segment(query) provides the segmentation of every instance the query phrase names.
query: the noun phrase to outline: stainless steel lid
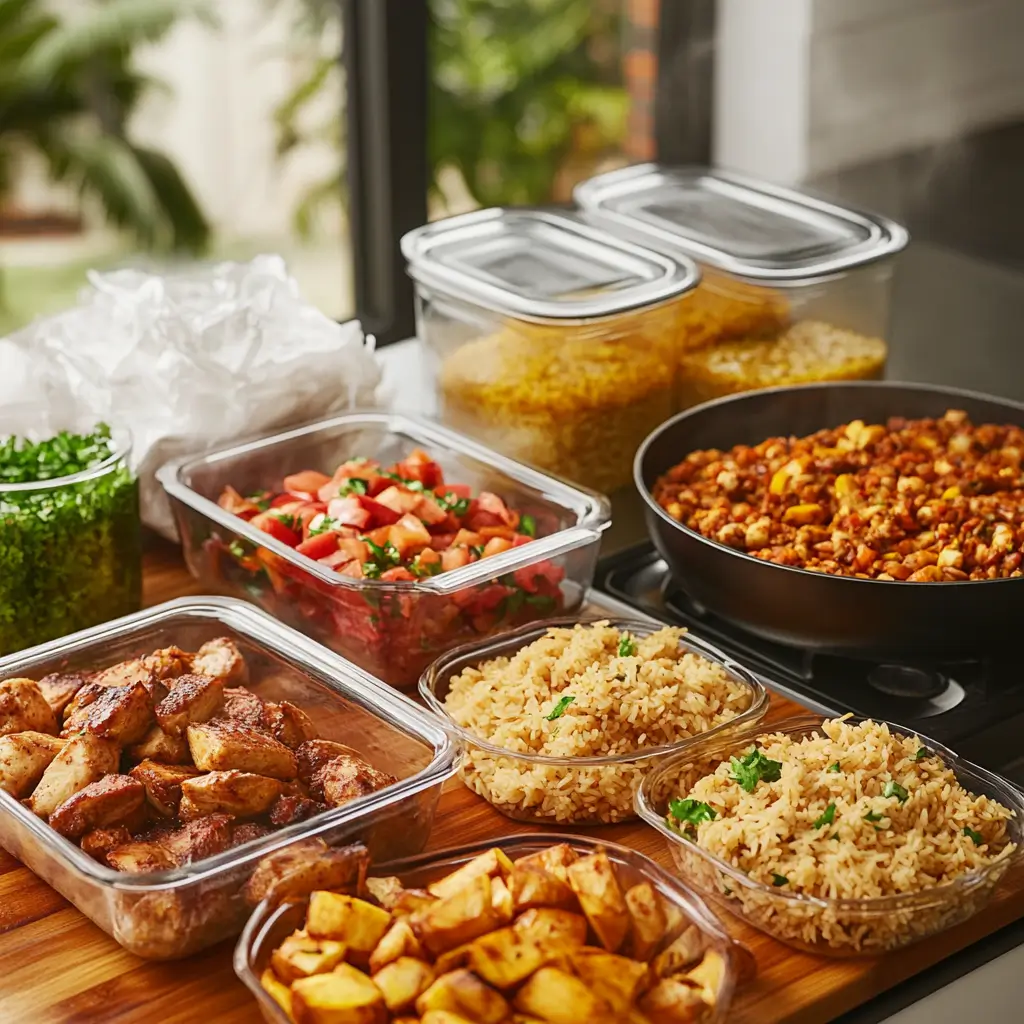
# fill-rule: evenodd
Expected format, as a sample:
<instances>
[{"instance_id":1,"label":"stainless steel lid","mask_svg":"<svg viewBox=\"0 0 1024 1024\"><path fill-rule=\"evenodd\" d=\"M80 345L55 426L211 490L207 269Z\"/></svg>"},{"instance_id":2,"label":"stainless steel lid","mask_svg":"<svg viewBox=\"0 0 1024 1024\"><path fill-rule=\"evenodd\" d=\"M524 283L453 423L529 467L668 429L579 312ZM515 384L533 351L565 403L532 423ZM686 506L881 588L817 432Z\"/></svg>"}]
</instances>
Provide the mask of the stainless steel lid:
<instances>
[{"instance_id":1,"label":"stainless steel lid","mask_svg":"<svg viewBox=\"0 0 1024 1024\"><path fill-rule=\"evenodd\" d=\"M702 168L672 168L647 163L596 176L576 187L573 198L597 223L666 252L688 255L706 264L749 280L782 283L821 278L890 256L905 247L909 237L904 227L879 216L849 209L798 192L721 171Z\"/></svg>"},{"instance_id":2,"label":"stainless steel lid","mask_svg":"<svg viewBox=\"0 0 1024 1024\"><path fill-rule=\"evenodd\" d=\"M590 225L575 215L536 210L497 208L457 216L413 230L402 237L401 249L409 264L408 272L416 281L504 315L531 320L583 320L603 317L656 304L683 294L699 282L699 271L692 259L669 257L618 238Z\"/></svg>"}]
</instances>

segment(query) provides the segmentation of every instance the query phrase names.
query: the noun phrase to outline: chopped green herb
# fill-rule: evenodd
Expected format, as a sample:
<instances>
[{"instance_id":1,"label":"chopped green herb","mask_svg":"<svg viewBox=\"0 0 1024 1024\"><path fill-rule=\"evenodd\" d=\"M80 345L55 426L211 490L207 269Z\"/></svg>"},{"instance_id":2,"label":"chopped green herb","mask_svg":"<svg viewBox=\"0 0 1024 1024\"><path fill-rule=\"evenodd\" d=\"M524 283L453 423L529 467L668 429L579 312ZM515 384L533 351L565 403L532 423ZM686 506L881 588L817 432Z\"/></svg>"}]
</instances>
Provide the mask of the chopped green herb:
<instances>
[{"instance_id":1,"label":"chopped green herb","mask_svg":"<svg viewBox=\"0 0 1024 1024\"><path fill-rule=\"evenodd\" d=\"M562 717L568 708L576 699L574 695L567 695L560 698L550 713L546 717L546 721L553 721Z\"/></svg>"},{"instance_id":2,"label":"chopped green herb","mask_svg":"<svg viewBox=\"0 0 1024 1024\"><path fill-rule=\"evenodd\" d=\"M409 490L414 491L424 491L424 486L421 481L409 478L405 478L396 473L389 471L383 471L380 475L395 481L401 484Z\"/></svg>"},{"instance_id":3,"label":"chopped green herb","mask_svg":"<svg viewBox=\"0 0 1024 1024\"><path fill-rule=\"evenodd\" d=\"M974 830L967 826L964 826L962 834L969 837L973 841L975 845L982 845L984 841L984 838L980 832Z\"/></svg>"},{"instance_id":4,"label":"chopped green herb","mask_svg":"<svg viewBox=\"0 0 1024 1024\"><path fill-rule=\"evenodd\" d=\"M532 538L536 537L536 523L534 517L530 515L523 515L520 520L519 529L520 533Z\"/></svg>"},{"instance_id":5,"label":"chopped green herb","mask_svg":"<svg viewBox=\"0 0 1024 1024\"><path fill-rule=\"evenodd\" d=\"M824 826L833 824L836 811L836 807L835 803L830 803L825 810L815 821L812 827L816 829Z\"/></svg>"},{"instance_id":6,"label":"chopped green herb","mask_svg":"<svg viewBox=\"0 0 1024 1024\"><path fill-rule=\"evenodd\" d=\"M328 516L324 515L322 520L315 527L311 527L309 531L309 536L313 537L324 533L329 532L337 527L337 521L332 519Z\"/></svg>"},{"instance_id":7,"label":"chopped green herb","mask_svg":"<svg viewBox=\"0 0 1024 1024\"><path fill-rule=\"evenodd\" d=\"M442 509L451 513L459 518L464 517L467 513L472 500L468 498L461 498L453 492L449 492L442 497L435 496L435 500Z\"/></svg>"},{"instance_id":8,"label":"chopped green herb","mask_svg":"<svg viewBox=\"0 0 1024 1024\"><path fill-rule=\"evenodd\" d=\"M826 770L831 773L838 773L842 770L840 764L838 761L830 765Z\"/></svg>"},{"instance_id":9,"label":"chopped green herb","mask_svg":"<svg viewBox=\"0 0 1024 1024\"><path fill-rule=\"evenodd\" d=\"M350 478L342 483L338 491L339 496L343 497L351 495L366 495L368 491L368 481L360 478Z\"/></svg>"},{"instance_id":10,"label":"chopped green herb","mask_svg":"<svg viewBox=\"0 0 1024 1024\"><path fill-rule=\"evenodd\" d=\"M767 758L758 748L754 747L744 758L740 759L734 757L730 759L731 778L735 781L747 792L753 792L759 781L769 782L779 780L781 773L782 763Z\"/></svg>"},{"instance_id":11,"label":"chopped green herb","mask_svg":"<svg viewBox=\"0 0 1024 1024\"><path fill-rule=\"evenodd\" d=\"M733 890L728 886L723 886L723 893L728 896L730 896L733 894Z\"/></svg>"},{"instance_id":12,"label":"chopped green herb","mask_svg":"<svg viewBox=\"0 0 1024 1024\"><path fill-rule=\"evenodd\" d=\"M363 538L373 556L372 560L380 570L399 565L401 561L401 557L397 549L392 542L388 541L382 547L364 536Z\"/></svg>"},{"instance_id":13,"label":"chopped green herb","mask_svg":"<svg viewBox=\"0 0 1024 1024\"><path fill-rule=\"evenodd\" d=\"M864 816L864 820L871 822L880 822L885 816L884 814L871 811L868 811Z\"/></svg>"},{"instance_id":14,"label":"chopped green herb","mask_svg":"<svg viewBox=\"0 0 1024 1024\"><path fill-rule=\"evenodd\" d=\"M265 511L270 508L271 500L265 491L261 491L248 496L246 500L253 502L257 506L260 511Z\"/></svg>"},{"instance_id":15,"label":"chopped green herb","mask_svg":"<svg viewBox=\"0 0 1024 1024\"><path fill-rule=\"evenodd\" d=\"M440 562L422 563L418 557L409 564L409 570L415 575L422 578L427 577L431 577L441 572L442 567Z\"/></svg>"},{"instance_id":16,"label":"chopped green herb","mask_svg":"<svg viewBox=\"0 0 1024 1024\"><path fill-rule=\"evenodd\" d=\"M237 538L230 543L228 549L230 554L237 559L243 559L246 555L246 551L241 542Z\"/></svg>"},{"instance_id":17,"label":"chopped green herb","mask_svg":"<svg viewBox=\"0 0 1024 1024\"><path fill-rule=\"evenodd\" d=\"M929 756L928 750L924 747L920 747L917 751L914 758L915 761L920 761L924 759Z\"/></svg>"},{"instance_id":18,"label":"chopped green herb","mask_svg":"<svg viewBox=\"0 0 1024 1024\"><path fill-rule=\"evenodd\" d=\"M520 589L516 589L504 599L503 604L502 615L506 615L511 616L517 613L525 602L526 596L525 592Z\"/></svg>"},{"instance_id":19,"label":"chopped green herb","mask_svg":"<svg viewBox=\"0 0 1024 1024\"><path fill-rule=\"evenodd\" d=\"M618 648L618 657L634 657L637 653L637 646L635 642L628 632L624 632L620 638Z\"/></svg>"},{"instance_id":20,"label":"chopped green herb","mask_svg":"<svg viewBox=\"0 0 1024 1024\"><path fill-rule=\"evenodd\" d=\"M689 798L684 799L673 799L669 805L670 816L681 825L695 826L704 821L712 821L717 817L717 813L709 804Z\"/></svg>"},{"instance_id":21,"label":"chopped green herb","mask_svg":"<svg viewBox=\"0 0 1024 1024\"><path fill-rule=\"evenodd\" d=\"M883 789L882 796L886 798L896 797L900 803L904 803L909 798L909 794L907 790L899 784L892 780L888 780Z\"/></svg>"},{"instance_id":22,"label":"chopped green herb","mask_svg":"<svg viewBox=\"0 0 1024 1024\"><path fill-rule=\"evenodd\" d=\"M362 568L364 577L371 579L378 579L381 575L381 569L376 563L369 561L362 562Z\"/></svg>"},{"instance_id":23,"label":"chopped green herb","mask_svg":"<svg viewBox=\"0 0 1024 1024\"><path fill-rule=\"evenodd\" d=\"M470 547L470 551L476 555L479 558L483 556L484 549L484 545L474 545Z\"/></svg>"},{"instance_id":24,"label":"chopped green herb","mask_svg":"<svg viewBox=\"0 0 1024 1024\"><path fill-rule=\"evenodd\" d=\"M295 532L301 532L301 522L296 516L289 514L274 513L274 518L287 528Z\"/></svg>"},{"instance_id":25,"label":"chopped green herb","mask_svg":"<svg viewBox=\"0 0 1024 1024\"><path fill-rule=\"evenodd\" d=\"M773 886L780 887L788 884L789 880L787 877L773 872Z\"/></svg>"},{"instance_id":26,"label":"chopped green herb","mask_svg":"<svg viewBox=\"0 0 1024 1024\"><path fill-rule=\"evenodd\" d=\"M835 841L839 841L839 836L837 831L836 833L834 833L830 836L830 840Z\"/></svg>"},{"instance_id":27,"label":"chopped green herb","mask_svg":"<svg viewBox=\"0 0 1024 1024\"><path fill-rule=\"evenodd\" d=\"M526 596L526 603L536 608L541 611L550 611L555 607L556 603L555 598L547 595L531 594Z\"/></svg>"}]
</instances>

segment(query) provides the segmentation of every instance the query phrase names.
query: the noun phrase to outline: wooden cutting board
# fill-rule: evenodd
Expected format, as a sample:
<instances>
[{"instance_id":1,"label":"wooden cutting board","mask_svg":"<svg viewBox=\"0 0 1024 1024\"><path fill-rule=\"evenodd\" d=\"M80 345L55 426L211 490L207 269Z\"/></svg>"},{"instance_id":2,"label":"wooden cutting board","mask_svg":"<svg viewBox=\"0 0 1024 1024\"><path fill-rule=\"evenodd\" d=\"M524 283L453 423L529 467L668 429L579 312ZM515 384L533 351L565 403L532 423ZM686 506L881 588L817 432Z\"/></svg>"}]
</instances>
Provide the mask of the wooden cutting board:
<instances>
[{"instance_id":1,"label":"wooden cutting board","mask_svg":"<svg viewBox=\"0 0 1024 1024\"><path fill-rule=\"evenodd\" d=\"M153 1024L251 1024L259 1018L255 1003L232 972L232 943L226 943L186 960L167 963L146 962L126 952L63 899L11 857L0 852L0 1020L5 1024L102 1024L106 1022ZM1020 872L1005 882L989 908L964 925L887 958L831 960L797 952L723 914L732 933L754 950L759 977L736 996L729 1024L823 1024L1024 915L1024 877ZM437 849L536 829L510 821L452 779L443 794L429 849ZM177 549L162 543L147 552L145 600L149 604L200 591L182 565ZM630 823L587 831L634 848L671 867L661 836L642 824ZM773 697L769 721L803 710L783 697Z\"/></svg>"}]
</instances>

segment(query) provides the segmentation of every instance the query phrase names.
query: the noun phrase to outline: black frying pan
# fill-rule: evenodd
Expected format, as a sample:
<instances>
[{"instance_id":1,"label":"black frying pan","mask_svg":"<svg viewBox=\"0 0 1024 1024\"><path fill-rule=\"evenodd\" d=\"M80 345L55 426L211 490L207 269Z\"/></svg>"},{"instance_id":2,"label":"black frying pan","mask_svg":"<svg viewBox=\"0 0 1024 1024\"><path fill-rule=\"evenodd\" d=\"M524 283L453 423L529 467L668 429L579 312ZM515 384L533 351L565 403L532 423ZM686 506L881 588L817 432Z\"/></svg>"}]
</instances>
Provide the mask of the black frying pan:
<instances>
[{"instance_id":1,"label":"black frying pan","mask_svg":"<svg viewBox=\"0 0 1024 1024\"><path fill-rule=\"evenodd\" d=\"M1024 405L958 389L891 382L851 382L768 389L711 401L681 413L660 426L642 444L634 462L634 480L644 500L648 531L682 587L698 604L760 636L796 647L854 656L892 659L921 657L976 658L1019 644L1024 636L1024 578L960 582L914 583L841 577L762 561L707 538L673 520L654 500L650 492L657 478L694 450L757 443L771 436L801 436L858 419L871 423L885 422L889 416L939 417L949 408L964 409L975 423L1011 423L1024 426Z\"/></svg>"}]
</instances>

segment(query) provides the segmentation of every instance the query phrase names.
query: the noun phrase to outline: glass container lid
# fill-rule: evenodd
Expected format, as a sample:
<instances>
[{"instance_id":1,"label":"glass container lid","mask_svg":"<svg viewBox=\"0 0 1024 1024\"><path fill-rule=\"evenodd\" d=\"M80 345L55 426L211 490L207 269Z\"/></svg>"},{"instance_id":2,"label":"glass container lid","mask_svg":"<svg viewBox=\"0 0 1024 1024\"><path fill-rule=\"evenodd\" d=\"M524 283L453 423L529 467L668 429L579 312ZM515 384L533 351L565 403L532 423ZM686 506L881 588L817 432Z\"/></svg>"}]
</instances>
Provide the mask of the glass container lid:
<instances>
[{"instance_id":1,"label":"glass container lid","mask_svg":"<svg viewBox=\"0 0 1024 1024\"><path fill-rule=\"evenodd\" d=\"M849 209L802 193L717 170L701 168L672 168L646 163L594 177L575 188L574 197L581 207L606 229L619 230L645 244L673 254L685 254L705 264L748 280L781 283L822 278L895 254L907 245L908 234L902 226L876 215Z\"/></svg>"},{"instance_id":2,"label":"glass container lid","mask_svg":"<svg viewBox=\"0 0 1024 1024\"><path fill-rule=\"evenodd\" d=\"M668 257L611 235L582 221L578 216L538 210L496 208L453 217L411 231L402 238L402 250L414 280L499 313L528 320L557 321L599 318L660 303L689 291L699 280L699 270L689 257Z\"/></svg>"}]
</instances>

